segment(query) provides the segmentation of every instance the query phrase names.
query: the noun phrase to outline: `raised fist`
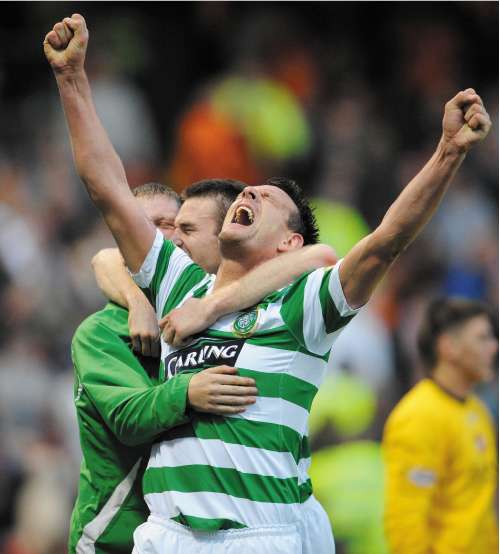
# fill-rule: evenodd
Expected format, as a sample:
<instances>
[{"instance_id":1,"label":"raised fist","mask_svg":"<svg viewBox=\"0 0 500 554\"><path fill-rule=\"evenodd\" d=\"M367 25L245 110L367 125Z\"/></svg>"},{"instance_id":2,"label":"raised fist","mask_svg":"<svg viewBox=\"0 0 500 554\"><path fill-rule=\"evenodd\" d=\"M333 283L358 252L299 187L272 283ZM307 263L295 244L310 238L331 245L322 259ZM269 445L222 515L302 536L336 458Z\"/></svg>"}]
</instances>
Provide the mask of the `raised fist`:
<instances>
[{"instance_id":1,"label":"raised fist","mask_svg":"<svg viewBox=\"0 0 500 554\"><path fill-rule=\"evenodd\" d=\"M474 144L484 139L487 135L491 127L491 122L488 114L479 95L477 95L474 89L470 88L460 92L446 104L443 122L443 139L448 143L458 148L460 152L465 152Z\"/></svg>"},{"instance_id":2,"label":"raised fist","mask_svg":"<svg viewBox=\"0 0 500 554\"><path fill-rule=\"evenodd\" d=\"M45 55L55 73L75 72L83 69L88 41L88 32L84 18L78 14L74 14L70 17L65 18L62 22L56 23L53 28L46 36L43 43Z\"/></svg>"}]
</instances>

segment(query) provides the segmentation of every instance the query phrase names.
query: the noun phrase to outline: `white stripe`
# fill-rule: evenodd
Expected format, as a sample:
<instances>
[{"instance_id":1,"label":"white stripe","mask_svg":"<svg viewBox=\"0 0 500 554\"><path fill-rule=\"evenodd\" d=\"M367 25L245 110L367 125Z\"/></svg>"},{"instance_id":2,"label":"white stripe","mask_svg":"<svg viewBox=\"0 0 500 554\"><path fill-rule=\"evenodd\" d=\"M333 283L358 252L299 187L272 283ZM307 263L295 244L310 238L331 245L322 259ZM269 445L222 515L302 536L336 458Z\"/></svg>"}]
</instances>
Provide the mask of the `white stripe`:
<instances>
[{"instance_id":1,"label":"white stripe","mask_svg":"<svg viewBox=\"0 0 500 554\"><path fill-rule=\"evenodd\" d=\"M224 518L239 522L251 527L273 524L293 523L299 519L301 504L297 503L290 504L267 502L259 502L242 498L233 497L223 493L205 492L188 493L175 491L169 491L165 493L151 493L144 496L153 516L165 518L174 518L181 512L185 515L203 518Z\"/></svg>"},{"instance_id":2,"label":"white stripe","mask_svg":"<svg viewBox=\"0 0 500 554\"><path fill-rule=\"evenodd\" d=\"M326 331L320 298L320 289L322 280L325 272L325 268L320 268L311 273L308 277L304 290L303 323L303 334L306 347L310 352L320 355L324 355L332 349L334 343L344 328L339 329L329 334ZM334 267L331 273L329 283L329 291L332 299L342 318L356 314L360 308L353 310L348 305L342 290L339 274L340 260Z\"/></svg>"},{"instance_id":3,"label":"white stripe","mask_svg":"<svg viewBox=\"0 0 500 554\"><path fill-rule=\"evenodd\" d=\"M340 279L339 271L343 258L335 264L330 276L328 289L337 309L342 317L345 317L355 315L361 308L354 309L350 307L345 297Z\"/></svg>"},{"instance_id":4,"label":"white stripe","mask_svg":"<svg viewBox=\"0 0 500 554\"><path fill-rule=\"evenodd\" d=\"M299 460L298 467L298 484L300 485L306 482L309 478L308 471L311 464L311 457L307 457L309 458L303 458Z\"/></svg>"},{"instance_id":5,"label":"white stripe","mask_svg":"<svg viewBox=\"0 0 500 554\"><path fill-rule=\"evenodd\" d=\"M143 262L141 267L137 273L129 272L135 282L139 287L144 288L149 287L154 275L159 254L165 240L161 232L157 228L155 237L151 248Z\"/></svg>"},{"instance_id":6,"label":"white stripe","mask_svg":"<svg viewBox=\"0 0 500 554\"><path fill-rule=\"evenodd\" d=\"M226 416L232 418L239 418L249 420L276 424L286 426L294 430L302 436L307 435L307 421L309 414L307 410L289 401L280 398L266 397L257 397L256 402L250 406L241 414Z\"/></svg>"},{"instance_id":7,"label":"white stripe","mask_svg":"<svg viewBox=\"0 0 500 554\"><path fill-rule=\"evenodd\" d=\"M188 465L208 465L219 468L235 469L241 472L281 478L298 478L298 467L290 452L278 452L224 442L218 439L202 439L189 437L171 440L154 445L151 452L148 468L177 467Z\"/></svg>"},{"instance_id":8,"label":"white stripe","mask_svg":"<svg viewBox=\"0 0 500 554\"><path fill-rule=\"evenodd\" d=\"M203 286L207 283L212 284L215 279L215 275L207 274L201 281L194 286L188 292L177 306L177 308L179 307L190 298L192 297L195 291ZM165 341L162 333L161 338L161 356L162 360L163 360L172 353L184 347L173 347ZM157 315L160 319L162 311L157 311Z\"/></svg>"},{"instance_id":9,"label":"white stripe","mask_svg":"<svg viewBox=\"0 0 500 554\"><path fill-rule=\"evenodd\" d=\"M170 257L166 271L161 281L158 293L156 299L156 310L159 315L163 314L163 309L171 292L185 269L194 263L182 249L175 247L175 248Z\"/></svg>"},{"instance_id":10,"label":"white stripe","mask_svg":"<svg viewBox=\"0 0 500 554\"><path fill-rule=\"evenodd\" d=\"M105 530L122 506L123 503L130 492L135 481L142 458L139 458L126 477L119 484L115 489L101 510L92 521L89 522L83 529L82 534L76 546L76 554L95 554L95 543Z\"/></svg>"},{"instance_id":11,"label":"white stripe","mask_svg":"<svg viewBox=\"0 0 500 554\"><path fill-rule=\"evenodd\" d=\"M324 268L319 268L311 273L307 278L306 284L304 289L303 310L303 334L306 348L313 353L323 355L330 350L332 343L329 339L325 329L323 316L319 293L321 284L324 274Z\"/></svg>"},{"instance_id":12,"label":"white stripe","mask_svg":"<svg viewBox=\"0 0 500 554\"><path fill-rule=\"evenodd\" d=\"M269 347L258 346L253 344L245 343L238 357L236 364L238 368L246 369L268 373L285 373L307 382L317 388L322 384L327 367L327 362L319 358L298 352Z\"/></svg>"}]
</instances>

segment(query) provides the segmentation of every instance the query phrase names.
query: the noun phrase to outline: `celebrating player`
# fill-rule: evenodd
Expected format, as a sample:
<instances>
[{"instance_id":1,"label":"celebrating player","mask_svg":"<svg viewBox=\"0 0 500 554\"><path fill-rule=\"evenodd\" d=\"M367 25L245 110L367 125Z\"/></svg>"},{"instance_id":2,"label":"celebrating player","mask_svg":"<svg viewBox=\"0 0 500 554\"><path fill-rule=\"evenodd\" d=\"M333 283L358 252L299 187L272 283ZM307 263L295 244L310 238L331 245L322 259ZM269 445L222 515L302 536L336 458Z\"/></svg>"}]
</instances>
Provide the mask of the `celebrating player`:
<instances>
[{"instance_id":1,"label":"celebrating player","mask_svg":"<svg viewBox=\"0 0 500 554\"><path fill-rule=\"evenodd\" d=\"M326 359L340 331L366 301L391 264L430 218L470 146L486 137L491 123L479 97L471 88L457 94L446 106L442 138L434 155L393 204L377 229L354 247L334 268L320 269L304 275L289 286L270 295L249 311L220 318L181 351L162 342L164 378L218 364L220 358L239 368L239 374L254 377L259 391L257 402L237 417L219 417L193 413L191 423L179 426L154 445L142 485L152 515L134 533L135 552L227 552L244 551L301 553L304 529L308 529L316 540L316 552L332 552L318 517L306 520L299 507L312 493L307 478L307 419L312 400L326 370ZM222 260L216 277L205 274L187 255L157 233L130 193L123 167L97 117L83 66L88 37L84 19L77 14L60 22L45 38L45 53L54 71L71 136L76 167L92 198L102 212L138 285L149 288L159 313L165 314L191 296L210 298L226 287L233 289L244 274L266 261L316 242L317 232L311 210L292 181L272 180L258 187L246 187L228 212L220 236Z\"/></svg>"},{"instance_id":2,"label":"celebrating player","mask_svg":"<svg viewBox=\"0 0 500 554\"><path fill-rule=\"evenodd\" d=\"M103 309L85 320L75 334L72 346L76 375L76 403L84 461L80 478L79 493L72 516L69 550L73 552L103 551L130 552L133 546L132 534L134 529L146 520L148 511L140 489L144 466L143 461L149 454L151 438L174 425L186 421L189 414L187 407L216 414L237 413L253 402L256 392L253 380L232 375L237 371L227 365L214 367L196 375L186 373L179 379L170 380L168 386L154 385L158 375L157 349L159 330L156 314L146 297L130 277L119 254L113 250L104 250L94 257L93 263L98 282L105 293L112 301ZM183 193L186 200L178 214L179 198L171 189L157 183L149 183L137 188L133 192L149 218L167 239L173 235L176 220L179 224L176 240L187 244L192 257L208 270L218 266L220 255L217 238L228 207L242 189L242 184L229 180L206 180L191 186ZM332 253L322 247L310 247L294 255L277 266L275 259L252 272L241 283L251 302L257 301L263 294L262 283L270 291L305 270L319 267L331 260ZM140 354L132 355L129 340ZM108 508L114 498L114 509Z\"/></svg>"},{"instance_id":3,"label":"celebrating player","mask_svg":"<svg viewBox=\"0 0 500 554\"><path fill-rule=\"evenodd\" d=\"M157 384L158 362L152 355L157 355L158 326L155 312L144 295L127 274L116 273L114 280L118 279L119 298L129 311L112 302L103 309L87 318L78 328L72 342L72 354L75 370L75 399L83 456L78 495L72 515L69 552L130 552L133 546L132 531L146 520L148 511L141 493L140 484L152 439L164 431L187 420L189 407L218 414L232 412L237 413L254 400L256 390L252 379L232 375L234 368L216 367L193 376L188 374L164 384ZM156 183L150 183L134 189L134 194L151 222L168 238L172 235L180 200L176 193L167 187ZM135 339L143 355L134 355L128 343ZM136 325L145 332L130 332Z\"/></svg>"},{"instance_id":4,"label":"celebrating player","mask_svg":"<svg viewBox=\"0 0 500 554\"><path fill-rule=\"evenodd\" d=\"M435 554L449 552L492 554L498 553L498 531L493 504L497 481L496 439L492 421L486 409L472 391L474 385L493 379L492 365L498 346L487 309L479 302L457 299L435 301L429 307L420 331L419 348L430 375L413 388L397 405L386 423L383 442L386 470L386 501L385 520L386 534L391 550L400 554Z\"/></svg>"},{"instance_id":5,"label":"celebrating player","mask_svg":"<svg viewBox=\"0 0 500 554\"><path fill-rule=\"evenodd\" d=\"M228 208L242 189L239 183L231 180L207 179L188 187L183 193L183 204L175 219L174 241L183 247L193 260L206 269L216 272L220 263L220 253L218 237ZM235 311L258 302L262 297L289 282L306 271L336 262L334 254L329 248L322 245L313 245L268 261L256 268L238 282L236 289L229 295L227 287L219 290L224 293L217 302L220 311ZM123 260L116 249L107 249L100 252L93 260L97 280L106 296L124 307L129 307L129 299L135 302L136 297L144 296L131 279L123 264ZM192 297L183 307L172 312L162 321L170 323L166 330L176 334L171 339L180 343L198 328L207 326L203 322L214 317L213 312L214 303L208 306L194 305L197 301ZM138 314L141 325L129 324L130 328L145 329L143 333L136 332L136 349L141 350L142 341L149 345L152 324L158 330L156 314L149 314L150 304L144 305ZM312 494L300 507L303 514L312 513L312 517L322 522L323 528L328 529L328 519ZM303 532L304 540L303 552L312 552L316 543L307 529ZM331 533L325 533L325 540L331 540ZM217 298L217 294L212 294L211 299ZM127 530L123 529L123 534L127 536ZM331 541L331 551L335 547Z\"/></svg>"}]
</instances>

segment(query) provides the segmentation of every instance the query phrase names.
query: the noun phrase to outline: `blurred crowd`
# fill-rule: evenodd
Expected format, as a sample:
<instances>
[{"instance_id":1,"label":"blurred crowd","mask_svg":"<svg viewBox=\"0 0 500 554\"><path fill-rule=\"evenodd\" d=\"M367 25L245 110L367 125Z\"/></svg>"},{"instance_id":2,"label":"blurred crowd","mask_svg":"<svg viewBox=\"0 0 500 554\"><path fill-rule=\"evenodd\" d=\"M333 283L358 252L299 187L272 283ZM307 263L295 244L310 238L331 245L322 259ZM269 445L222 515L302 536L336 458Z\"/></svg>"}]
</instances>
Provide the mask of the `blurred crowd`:
<instances>
[{"instance_id":1,"label":"blurred crowd","mask_svg":"<svg viewBox=\"0 0 500 554\"><path fill-rule=\"evenodd\" d=\"M481 94L494 125L488 140L469 156L432 223L396 264L372 301L348 327L331 357L331 372L312 412L311 431L314 451L313 480L317 494L334 521L339 553L377 554L387 551L381 533L382 464L379 443L387 413L422 373L414 341L424 306L437 295L456 295L485 300L496 314L498 305L498 4L490 2L436 3L232 3L66 3L3 3L0 30L9 46L0 58L0 337L0 552L7 554L64 554L69 515L75 494L80 458L76 420L72 403L73 378L69 347L73 332L81 320L104 304L89 265L92 255L114 242L75 175L68 138L54 83L41 48L43 37L57 20L78 10L87 18L90 34L88 69L97 109L124 164L132 187L154 179L181 189L204 177L234 177L255 185L273 174L296 178L316 205L322 238L342 255L381 220L391 201L431 155L439 138L443 104L457 92L472 85ZM479 391L496 419L499 412L496 382Z\"/></svg>"}]
</instances>

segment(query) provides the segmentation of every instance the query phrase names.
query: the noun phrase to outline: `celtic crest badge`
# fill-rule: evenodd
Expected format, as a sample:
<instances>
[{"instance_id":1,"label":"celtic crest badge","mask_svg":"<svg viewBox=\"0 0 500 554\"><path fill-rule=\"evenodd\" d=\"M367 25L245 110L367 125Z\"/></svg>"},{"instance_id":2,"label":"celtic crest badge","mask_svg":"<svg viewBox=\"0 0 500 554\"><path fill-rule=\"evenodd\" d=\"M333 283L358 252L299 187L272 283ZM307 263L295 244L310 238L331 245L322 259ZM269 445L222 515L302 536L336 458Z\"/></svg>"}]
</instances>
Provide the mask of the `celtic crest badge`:
<instances>
[{"instance_id":1,"label":"celtic crest badge","mask_svg":"<svg viewBox=\"0 0 500 554\"><path fill-rule=\"evenodd\" d=\"M237 336L242 337L246 337L251 335L255 330L257 326L259 317L259 309L255 309L244 313L238 316L235 320L233 324L233 331Z\"/></svg>"}]
</instances>

